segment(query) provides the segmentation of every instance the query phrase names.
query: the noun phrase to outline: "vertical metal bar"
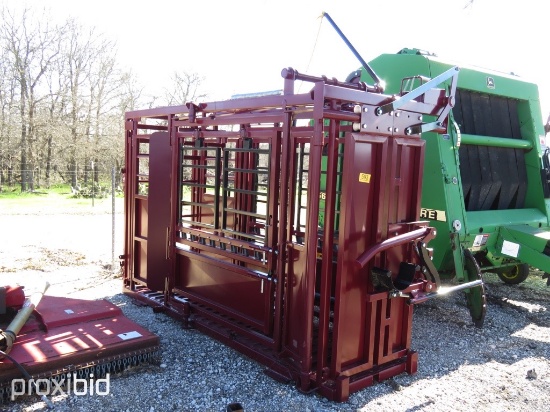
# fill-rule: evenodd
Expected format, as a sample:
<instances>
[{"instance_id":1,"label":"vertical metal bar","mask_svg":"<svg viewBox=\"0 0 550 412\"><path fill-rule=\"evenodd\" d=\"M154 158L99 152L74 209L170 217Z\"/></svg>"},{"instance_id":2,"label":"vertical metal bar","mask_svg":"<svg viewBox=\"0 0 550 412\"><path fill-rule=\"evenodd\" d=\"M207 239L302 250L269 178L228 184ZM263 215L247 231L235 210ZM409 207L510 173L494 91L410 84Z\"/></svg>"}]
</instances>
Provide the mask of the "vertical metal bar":
<instances>
[{"instance_id":1,"label":"vertical metal bar","mask_svg":"<svg viewBox=\"0 0 550 412\"><path fill-rule=\"evenodd\" d=\"M239 220L239 227L238 231L242 233L248 233L247 227L249 218L246 214L242 214ZM247 193L242 193L242 202L240 210L250 212L250 201L251 195ZM243 171L242 174L242 185L241 189L247 190L251 190L250 183L250 173ZM242 159L243 162L241 167L245 170L249 170L251 157L251 151L247 151L242 153L243 156ZM243 149L248 149L248 144L243 144Z\"/></svg>"},{"instance_id":2,"label":"vertical metal bar","mask_svg":"<svg viewBox=\"0 0 550 412\"><path fill-rule=\"evenodd\" d=\"M182 182L183 178L183 158L184 154L182 142L176 136L175 141L172 145L175 156L173 167L177 181L177 187L175 193L175 199L177 199L178 206L176 212L177 213L174 217L174 221L176 225L182 224L183 220L183 186Z\"/></svg>"},{"instance_id":3,"label":"vertical metal bar","mask_svg":"<svg viewBox=\"0 0 550 412\"><path fill-rule=\"evenodd\" d=\"M221 148L216 148L215 151L216 154L215 159L215 183L214 206L214 230L219 229L220 227L220 177L221 155Z\"/></svg>"},{"instance_id":4,"label":"vertical metal bar","mask_svg":"<svg viewBox=\"0 0 550 412\"><path fill-rule=\"evenodd\" d=\"M260 174L258 173L251 173L251 180L253 189L255 193L251 198L251 213L258 213L258 198L261 194L259 185L260 179L259 180ZM260 147L259 143L254 145L257 151L253 153L253 159L252 166L254 170L259 170L260 164ZM256 223L257 223L257 218L253 216L254 229L253 233L258 235Z\"/></svg>"},{"instance_id":5,"label":"vertical metal bar","mask_svg":"<svg viewBox=\"0 0 550 412\"><path fill-rule=\"evenodd\" d=\"M199 179L198 183L203 186L201 187L197 187L199 194L199 202L202 204L198 208L197 222L202 222L203 215L204 211L202 205L205 201L206 187L204 187L207 183L206 178L206 168L199 168L198 171ZM199 151L199 155L200 161L199 159L198 165L203 166L207 165L206 155L207 157L207 151L203 146Z\"/></svg>"},{"instance_id":6,"label":"vertical metal bar","mask_svg":"<svg viewBox=\"0 0 550 412\"><path fill-rule=\"evenodd\" d=\"M111 175L112 209L112 239L111 268L112 272L115 272L115 236L116 232L115 217L115 169L114 165L111 170Z\"/></svg>"},{"instance_id":7,"label":"vertical metal bar","mask_svg":"<svg viewBox=\"0 0 550 412\"><path fill-rule=\"evenodd\" d=\"M280 170L280 179L274 176L275 184L278 184L279 202L279 206L280 214L278 224L277 243L272 244L277 246L276 279L277 277L277 300L275 308L275 314L274 337L278 348L281 348L282 344L286 338L289 321L288 318L283 319L284 316L288 316L289 306L289 298L283 299L283 297L291 286L291 282L287 282L287 269L286 264L288 252L289 244L292 234L292 222L291 217L293 200L294 190L294 175L292 174L294 162L294 155L291 135L292 117L291 113L285 112L281 136L277 134L277 143L281 146L276 146L281 152L279 165L290 165L290 167L281 167L277 166ZM288 187L277 182L290 182Z\"/></svg>"},{"instance_id":8,"label":"vertical metal bar","mask_svg":"<svg viewBox=\"0 0 550 412\"><path fill-rule=\"evenodd\" d=\"M297 190L298 200L296 204L295 228L300 229L302 203L301 203L303 188L303 172L305 144L301 142L298 146L299 153L298 160L298 186ZM296 150L294 147L293 149L295 152Z\"/></svg>"},{"instance_id":9,"label":"vertical metal bar","mask_svg":"<svg viewBox=\"0 0 550 412\"><path fill-rule=\"evenodd\" d=\"M314 130L310 148L308 175L308 203L306 223L306 262L305 275L300 290L305 293L301 298L303 313L305 319L302 339L305 344L301 367L301 385L303 390L309 390L309 372L312 366L312 342L313 324L312 320L314 304L318 232L319 210L320 178L321 161L323 142L323 113L322 109L324 101L324 83L316 83L314 87L315 106L320 108L320 115L314 116Z\"/></svg>"},{"instance_id":10,"label":"vertical metal bar","mask_svg":"<svg viewBox=\"0 0 550 412\"><path fill-rule=\"evenodd\" d=\"M171 260L169 264L170 270L166 278L164 303L167 307L171 298L171 291L175 284L176 271L178 270L176 257L174 251L176 241L178 234L177 228L182 216L182 180L183 174L182 167L183 159L180 142L177 136L177 126L173 125L174 116L172 114L169 118L168 128L167 129L170 135L169 140L171 148L171 168L172 172L170 176L171 180L170 187L170 219L168 228L169 232L169 244L167 258Z\"/></svg>"},{"instance_id":11,"label":"vertical metal bar","mask_svg":"<svg viewBox=\"0 0 550 412\"><path fill-rule=\"evenodd\" d=\"M272 138L268 145L268 153L267 176L267 180L268 186L266 192L266 201L265 234L264 243L267 247L273 237L271 234L273 231L269 230L274 224L274 220L272 217L273 213L273 209L271 204L271 200L273 196L272 191L271 179L273 174L271 170L273 162L271 157L273 152L272 147L273 149L274 143ZM280 133L276 132L275 136L278 136ZM276 137L276 142L278 140ZM276 176L279 174L277 172Z\"/></svg>"},{"instance_id":12,"label":"vertical metal bar","mask_svg":"<svg viewBox=\"0 0 550 412\"><path fill-rule=\"evenodd\" d=\"M191 212L190 221L198 221L198 206L195 204L200 201L196 192L200 189L195 186L188 186L190 190L190 196L192 204L190 210L191 208ZM189 168L191 172L191 181L195 183L199 182L198 170L194 167L196 162L195 157L199 155L197 151L194 147L190 152L189 150L191 158L189 162L190 165Z\"/></svg>"},{"instance_id":13,"label":"vertical metal bar","mask_svg":"<svg viewBox=\"0 0 550 412\"><path fill-rule=\"evenodd\" d=\"M277 233L279 229L278 200L279 200L278 191L281 185L279 180L281 168L280 169L281 147L282 134L281 131L276 130L269 142L268 181L266 204L265 239L264 245L271 251L265 254L268 275L275 280L275 288L270 288L271 293L269 298L270 308L268 312L270 316L270 325L276 351L281 349L281 331L283 283L281 274L284 269L283 267L276 268L275 259L275 249L277 246Z\"/></svg>"},{"instance_id":14,"label":"vertical metal bar","mask_svg":"<svg viewBox=\"0 0 550 412\"><path fill-rule=\"evenodd\" d=\"M222 184L223 188L222 195L222 208L221 225L221 229L223 230L227 229L227 208L229 203L229 199L231 194L230 183L229 169L231 160L231 148L227 147L228 141L223 150L223 162L222 167L223 171ZM225 247L225 244L222 246Z\"/></svg>"},{"instance_id":15,"label":"vertical metal bar","mask_svg":"<svg viewBox=\"0 0 550 412\"><path fill-rule=\"evenodd\" d=\"M136 132L136 125L134 120L126 118L125 131L125 159L124 182L124 205L125 209L124 228L125 233L124 250L124 263L123 261L124 278L127 282L127 287L132 291L134 287L133 278L133 263L135 259L134 246L135 218L135 189L134 184L135 164L133 148L134 133Z\"/></svg>"},{"instance_id":16,"label":"vertical metal bar","mask_svg":"<svg viewBox=\"0 0 550 412\"><path fill-rule=\"evenodd\" d=\"M242 171L234 171L234 188L239 190L243 190L243 181L244 177ZM243 160L244 154L241 150L237 150L239 151L235 151L234 168L237 169L243 169ZM238 210L242 210L244 201L242 193L234 191L234 196L235 199L234 204L234 209L238 211ZM234 211L234 216L233 229L236 231L240 231L241 215ZM243 149L242 139L239 139L236 144L236 148L239 149Z\"/></svg>"},{"instance_id":17,"label":"vertical metal bar","mask_svg":"<svg viewBox=\"0 0 550 412\"><path fill-rule=\"evenodd\" d=\"M328 341L330 314L331 290L333 270L332 269L333 247L335 221L336 197L337 167L339 158L338 148L339 132L339 128L336 120L331 120L329 128L329 136L327 156L326 186L325 214L323 232L323 240L320 288L318 345L317 362L317 378L318 384L322 384L323 370L327 365L328 361Z\"/></svg>"}]
</instances>

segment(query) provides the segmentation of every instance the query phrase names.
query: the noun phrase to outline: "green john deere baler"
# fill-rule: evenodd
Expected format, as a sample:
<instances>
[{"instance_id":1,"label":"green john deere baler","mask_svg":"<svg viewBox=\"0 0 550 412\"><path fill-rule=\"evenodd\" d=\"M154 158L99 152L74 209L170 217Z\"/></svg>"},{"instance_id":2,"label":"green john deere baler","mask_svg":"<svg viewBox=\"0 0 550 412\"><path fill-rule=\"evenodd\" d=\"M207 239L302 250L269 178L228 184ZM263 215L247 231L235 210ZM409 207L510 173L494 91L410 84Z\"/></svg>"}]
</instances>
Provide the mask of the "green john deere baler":
<instances>
[{"instance_id":1,"label":"green john deere baler","mask_svg":"<svg viewBox=\"0 0 550 412\"><path fill-rule=\"evenodd\" d=\"M477 275L476 264L484 271L496 272L505 283L515 284L525 280L531 266L550 273L550 228L549 215L548 164L544 150L544 133L537 86L516 76L470 67L461 67L454 104L446 135L429 132L421 134L427 144L424 170L421 219L427 219L437 230L437 237L428 244L433 250L433 262L441 275L464 283ZM369 63L372 68L386 83L385 94L404 94L426 79L437 76L455 65L441 60L435 56L415 49L404 49L396 54L383 54ZM472 319L478 326L482 324L485 311L485 296L482 288L466 290ZM373 82L367 71L356 71L347 79Z\"/></svg>"}]
</instances>

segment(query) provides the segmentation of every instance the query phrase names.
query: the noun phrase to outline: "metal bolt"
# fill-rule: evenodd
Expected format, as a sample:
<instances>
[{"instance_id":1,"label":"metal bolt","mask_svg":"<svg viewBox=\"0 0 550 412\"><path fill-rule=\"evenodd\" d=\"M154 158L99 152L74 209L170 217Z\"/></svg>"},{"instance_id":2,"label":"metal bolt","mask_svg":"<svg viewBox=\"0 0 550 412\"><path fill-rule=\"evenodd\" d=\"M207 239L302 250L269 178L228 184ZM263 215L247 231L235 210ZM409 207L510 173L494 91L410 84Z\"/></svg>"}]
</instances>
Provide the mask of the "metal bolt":
<instances>
[{"instance_id":1,"label":"metal bolt","mask_svg":"<svg viewBox=\"0 0 550 412\"><path fill-rule=\"evenodd\" d=\"M457 177L453 177L452 179L452 183L456 185L457 183L458 185L458 181Z\"/></svg>"},{"instance_id":2,"label":"metal bolt","mask_svg":"<svg viewBox=\"0 0 550 412\"><path fill-rule=\"evenodd\" d=\"M363 125L362 123L362 128L365 129L367 128L367 124L365 122Z\"/></svg>"},{"instance_id":3,"label":"metal bolt","mask_svg":"<svg viewBox=\"0 0 550 412\"><path fill-rule=\"evenodd\" d=\"M368 112L368 107L364 107L363 110L365 113Z\"/></svg>"},{"instance_id":4,"label":"metal bolt","mask_svg":"<svg viewBox=\"0 0 550 412\"><path fill-rule=\"evenodd\" d=\"M398 117L400 116L400 112L395 112L395 116Z\"/></svg>"},{"instance_id":5,"label":"metal bolt","mask_svg":"<svg viewBox=\"0 0 550 412\"><path fill-rule=\"evenodd\" d=\"M422 117L421 114L418 118L419 121L422 121Z\"/></svg>"},{"instance_id":6,"label":"metal bolt","mask_svg":"<svg viewBox=\"0 0 550 412\"><path fill-rule=\"evenodd\" d=\"M392 130L392 128L390 127L388 127L388 131L391 132Z\"/></svg>"},{"instance_id":7,"label":"metal bolt","mask_svg":"<svg viewBox=\"0 0 550 412\"><path fill-rule=\"evenodd\" d=\"M394 132L396 133L400 130L397 128L398 127L394 128Z\"/></svg>"},{"instance_id":8,"label":"metal bolt","mask_svg":"<svg viewBox=\"0 0 550 412\"><path fill-rule=\"evenodd\" d=\"M454 220L452 223L453 228L457 231L460 231L462 226L460 220Z\"/></svg>"}]
</instances>

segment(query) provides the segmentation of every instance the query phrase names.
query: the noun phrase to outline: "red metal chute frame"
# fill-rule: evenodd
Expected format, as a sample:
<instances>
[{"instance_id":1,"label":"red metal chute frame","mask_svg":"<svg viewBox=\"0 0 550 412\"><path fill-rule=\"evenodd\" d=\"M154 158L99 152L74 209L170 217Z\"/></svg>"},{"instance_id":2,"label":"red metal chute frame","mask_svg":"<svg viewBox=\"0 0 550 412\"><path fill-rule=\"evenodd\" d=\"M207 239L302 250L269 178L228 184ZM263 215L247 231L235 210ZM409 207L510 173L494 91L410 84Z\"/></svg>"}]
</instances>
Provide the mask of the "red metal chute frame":
<instances>
[{"instance_id":1,"label":"red metal chute frame","mask_svg":"<svg viewBox=\"0 0 550 412\"><path fill-rule=\"evenodd\" d=\"M387 96L364 84L341 83L336 80L302 75L291 69L283 69L284 89L283 94L129 112L126 116L126 202L125 253L122 257L125 292L181 320L184 327L195 327L266 365L271 376L295 381L300 391L316 390L331 400L345 401L352 392L402 372L415 373L418 355L410 348L413 303L434 295L439 285L437 273L433 273L425 243L433 237L433 229L418 221L425 145L418 133L433 128L442 130L452 102L458 68L449 73L402 96ZM295 80L313 83L310 91L301 95L294 92ZM449 95L436 85L449 78L452 82ZM422 114L436 120L423 124Z\"/></svg>"}]
</instances>

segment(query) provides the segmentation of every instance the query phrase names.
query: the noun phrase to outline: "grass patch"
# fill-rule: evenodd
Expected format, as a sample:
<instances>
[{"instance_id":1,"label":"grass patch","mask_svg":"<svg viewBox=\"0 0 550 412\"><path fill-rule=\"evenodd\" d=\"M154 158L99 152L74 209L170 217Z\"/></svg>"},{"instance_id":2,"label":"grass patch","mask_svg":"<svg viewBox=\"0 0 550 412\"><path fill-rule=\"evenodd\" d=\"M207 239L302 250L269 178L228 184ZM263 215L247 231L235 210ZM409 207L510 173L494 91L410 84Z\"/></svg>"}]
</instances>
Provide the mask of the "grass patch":
<instances>
[{"instance_id":1,"label":"grass patch","mask_svg":"<svg viewBox=\"0 0 550 412\"><path fill-rule=\"evenodd\" d=\"M58 184L52 185L49 189L43 188L39 188L33 191L26 191L22 192L20 186L6 187L5 185L0 192L0 200L5 199L22 199L27 198L34 199L38 198L42 196L53 194L64 195L71 195L71 189L70 185Z\"/></svg>"},{"instance_id":2,"label":"grass patch","mask_svg":"<svg viewBox=\"0 0 550 412\"><path fill-rule=\"evenodd\" d=\"M110 194L102 199L94 198L79 198L75 197L70 185L63 185L57 184L48 189L41 188L31 192L21 192L19 187L15 190L5 190L0 193L0 212L16 213L31 209L39 209L39 211L70 210L78 209L83 210L88 209L98 211L103 210L107 211L112 209L112 199ZM123 196L117 193L116 198L116 202L117 206L123 202Z\"/></svg>"}]
</instances>

